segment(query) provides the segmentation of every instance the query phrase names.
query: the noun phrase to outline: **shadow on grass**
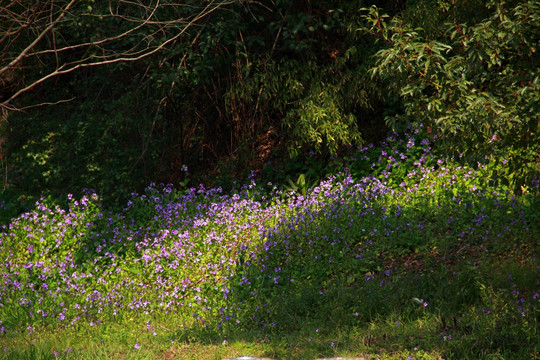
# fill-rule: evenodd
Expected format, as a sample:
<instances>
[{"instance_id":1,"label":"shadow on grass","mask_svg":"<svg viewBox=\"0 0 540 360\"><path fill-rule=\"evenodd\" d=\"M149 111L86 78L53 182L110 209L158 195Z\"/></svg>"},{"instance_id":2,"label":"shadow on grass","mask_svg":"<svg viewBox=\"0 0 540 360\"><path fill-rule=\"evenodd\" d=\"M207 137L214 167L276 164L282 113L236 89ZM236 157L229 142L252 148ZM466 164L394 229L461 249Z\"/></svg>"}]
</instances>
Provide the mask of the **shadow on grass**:
<instances>
[{"instance_id":1,"label":"shadow on grass","mask_svg":"<svg viewBox=\"0 0 540 360\"><path fill-rule=\"evenodd\" d=\"M478 227L470 229L478 219L475 212L463 213L460 222L449 224L444 216L446 209L435 209L427 201L398 216L398 208L349 208L344 204L324 209L311 222L301 223L300 218L283 220L256 253L245 255L232 277L226 280L231 290L227 318L183 327L163 316L161 320L167 329L167 335L161 338L161 347L170 346L175 354L184 350L178 344L187 344L192 350L208 352L209 356L252 355L281 359L297 358L301 359L368 354L396 354L399 358L422 352L433 358L440 355L446 358L480 358L492 355L529 359L531 353L536 353L539 319L537 280L540 276L535 256L538 225L535 213L514 210L511 203L486 208L487 219ZM115 242L115 228L108 223L129 223L130 218L116 218L103 218L81 238L80 258L91 259L100 243L94 244L95 239L106 239L111 244L108 248L121 262L127 252L134 251L134 243ZM398 231L411 231L394 243L389 242ZM101 237L103 229L109 229L108 237ZM372 217L358 215L369 210ZM503 236L485 235L487 229L492 235L500 232ZM515 218L505 219L509 210ZM515 226L508 231L502 230L509 225ZM140 236L145 236L146 229L141 229ZM422 236L411 243L408 239ZM468 230L465 239L460 235Z\"/></svg>"},{"instance_id":2,"label":"shadow on grass","mask_svg":"<svg viewBox=\"0 0 540 360\"><path fill-rule=\"evenodd\" d=\"M538 227L531 207L517 211L514 202L500 203L488 198L480 204L481 210L461 211L462 221L449 227L444 209L435 208L427 201L394 222L385 219L397 215L378 213L384 221L371 223L383 236L372 231L367 235L354 226L340 223L334 213L321 211L309 227L293 220L282 224L257 255L237 269L236 278L230 279L235 302L233 320L246 329L254 329L259 339L271 339L270 344L277 344L265 356L296 358L371 353L424 351L450 358L501 356L526 359L538 351L537 333L540 314L536 279L540 278L540 269L536 263L535 244ZM405 230L416 224L423 231L413 230L413 236L423 236L412 244L407 241L389 244L385 232L389 234ZM501 258L506 258L508 267L501 267ZM480 215L488 218L483 223L478 220ZM288 339L285 348L280 340L284 338ZM235 324L226 325L234 332ZM511 272L497 276L498 271ZM508 253L510 240L513 253ZM410 266L411 258L417 265ZM393 227L384 229L385 224Z\"/></svg>"}]
</instances>

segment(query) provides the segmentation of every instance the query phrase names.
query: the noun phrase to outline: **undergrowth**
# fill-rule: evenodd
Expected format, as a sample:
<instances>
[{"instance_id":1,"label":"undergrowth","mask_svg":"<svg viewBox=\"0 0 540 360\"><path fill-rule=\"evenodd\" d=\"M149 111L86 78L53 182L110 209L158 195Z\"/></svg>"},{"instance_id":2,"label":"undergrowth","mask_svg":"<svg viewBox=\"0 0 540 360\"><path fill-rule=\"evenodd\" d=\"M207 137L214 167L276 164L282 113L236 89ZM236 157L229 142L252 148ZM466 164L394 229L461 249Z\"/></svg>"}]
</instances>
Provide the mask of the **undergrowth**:
<instances>
[{"instance_id":1,"label":"undergrowth","mask_svg":"<svg viewBox=\"0 0 540 360\"><path fill-rule=\"evenodd\" d=\"M0 359L215 358L250 355L287 359L361 355L372 358L419 359L503 358L528 359L539 357L539 289L540 267L537 260L539 221L538 181L523 187L518 195L505 179L504 159L487 157L472 166L455 159L442 157L432 150L437 140L417 130L391 135L381 146L358 149L342 172L312 185L281 187L257 184L254 177L245 185L226 193L218 188L195 187L176 190L169 186L150 185L143 194L134 194L121 212L104 212L98 195L91 192L79 199L68 197L65 208L44 199L37 202L34 209L15 218L2 228L0 242L0 351Z\"/></svg>"}]
</instances>

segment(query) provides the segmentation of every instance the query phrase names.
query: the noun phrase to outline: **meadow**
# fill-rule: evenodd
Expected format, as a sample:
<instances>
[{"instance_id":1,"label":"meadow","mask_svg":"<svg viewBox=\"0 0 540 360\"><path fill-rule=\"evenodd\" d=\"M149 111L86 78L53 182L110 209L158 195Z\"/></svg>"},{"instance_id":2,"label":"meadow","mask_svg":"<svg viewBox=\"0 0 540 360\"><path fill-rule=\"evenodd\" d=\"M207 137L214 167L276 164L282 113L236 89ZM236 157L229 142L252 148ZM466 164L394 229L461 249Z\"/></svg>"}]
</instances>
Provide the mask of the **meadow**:
<instances>
[{"instance_id":1,"label":"meadow","mask_svg":"<svg viewBox=\"0 0 540 360\"><path fill-rule=\"evenodd\" d=\"M540 233L539 177L516 190L505 175L508 159L489 155L470 163L435 152L437 138L420 128L390 135L382 144L354 149L338 171L311 185L302 177L288 186L257 182L255 174L245 183L230 189L150 184L143 194L134 194L120 212L104 211L98 195L90 190L80 199L67 194L64 206L43 197L31 210L12 219L0 229L0 359L220 359L244 355L284 359L311 359L335 356L361 356L372 359L532 359L540 357L540 263L537 258Z\"/></svg>"}]
</instances>

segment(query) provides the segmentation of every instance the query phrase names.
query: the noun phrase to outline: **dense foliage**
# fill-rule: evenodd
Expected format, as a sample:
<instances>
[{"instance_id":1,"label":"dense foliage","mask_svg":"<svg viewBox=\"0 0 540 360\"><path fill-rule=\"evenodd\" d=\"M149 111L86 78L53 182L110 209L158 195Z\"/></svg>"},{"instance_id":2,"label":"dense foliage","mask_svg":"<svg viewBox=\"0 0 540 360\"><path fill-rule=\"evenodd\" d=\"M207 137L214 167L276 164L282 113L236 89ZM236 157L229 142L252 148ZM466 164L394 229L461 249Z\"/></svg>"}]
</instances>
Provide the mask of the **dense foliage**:
<instances>
[{"instance_id":1,"label":"dense foliage","mask_svg":"<svg viewBox=\"0 0 540 360\"><path fill-rule=\"evenodd\" d=\"M513 151L517 156L512 159L516 190L538 172L538 159L533 155L539 152L538 132L540 128L539 117L540 80L537 66L539 59L537 45L540 39L540 5L534 1L517 2L513 5L493 1L487 3L488 16L473 24L453 22L437 28L440 33L416 29L397 17L387 23L374 6L365 17L372 25L371 31L380 36L389 44L378 52L376 66L371 69L373 75L385 78L402 101L403 112L386 118L392 124L404 120L426 124L448 141L447 148L455 154L461 152L470 160L477 161L486 154ZM454 18L453 10L448 8L444 13ZM442 1L437 6L449 6Z\"/></svg>"},{"instance_id":2,"label":"dense foliage","mask_svg":"<svg viewBox=\"0 0 540 360\"><path fill-rule=\"evenodd\" d=\"M43 194L63 197L69 192L81 195L84 188L94 188L107 204L121 204L133 190L141 191L151 181L177 184L184 180L181 167L188 164L194 177L208 184L230 186L232 178L246 178L252 168L265 173L270 181L284 182L289 175L296 180L300 166L281 166L283 159L292 158L292 163L301 163L311 151L324 163L330 155L340 154L344 146L379 141L389 128L400 129L412 122L423 122L444 140L450 152L465 154L463 160L474 164L486 154L512 153L508 163L514 170L515 192L538 171L538 64L538 4L533 1L485 2L481 1L378 1L378 9L369 1L285 1L225 2L183 33L184 25L171 19L193 19L205 5L195 0L191 6L159 6L157 17L167 25L149 25L113 44L113 49L93 47L84 55L74 49L61 53L61 58L35 57L18 71L19 79L33 79L62 61L76 61L80 56L93 59L119 51L138 51L140 46L158 47L177 33L182 33L158 52L137 62L115 62L102 67L86 67L50 80L20 96L16 104L20 109L38 103L74 100L52 106L28 108L23 112L12 112L2 124L2 156L4 195L22 201L21 194L33 200ZM118 7L121 16L99 18L110 11L107 3L88 1L77 4L56 28L57 46L105 39L130 28L132 20L147 16L145 7ZM7 90L17 86L16 76L12 72L4 79ZM17 50L19 42L31 36L30 32L10 43L9 52ZM54 37L39 46L54 43ZM263 172L265 165L275 170ZM323 170L316 177L327 175Z\"/></svg>"}]
</instances>

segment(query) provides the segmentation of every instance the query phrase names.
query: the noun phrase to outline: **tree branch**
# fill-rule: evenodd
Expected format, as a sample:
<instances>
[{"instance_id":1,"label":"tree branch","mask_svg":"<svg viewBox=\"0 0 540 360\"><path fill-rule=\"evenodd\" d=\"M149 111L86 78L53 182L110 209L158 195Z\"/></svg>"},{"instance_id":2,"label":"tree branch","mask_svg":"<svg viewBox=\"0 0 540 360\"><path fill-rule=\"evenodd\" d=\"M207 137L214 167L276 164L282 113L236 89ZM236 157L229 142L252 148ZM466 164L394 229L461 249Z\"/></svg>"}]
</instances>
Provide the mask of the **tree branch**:
<instances>
[{"instance_id":1,"label":"tree branch","mask_svg":"<svg viewBox=\"0 0 540 360\"><path fill-rule=\"evenodd\" d=\"M34 48L39 41L52 29L57 25L71 7L77 0L71 0L69 4L65 7L58 17L51 23L47 27L46 29L42 31L34 41L30 44L14 59L6 66L0 69L0 76L2 74L25 58L29 51Z\"/></svg>"},{"instance_id":2,"label":"tree branch","mask_svg":"<svg viewBox=\"0 0 540 360\"><path fill-rule=\"evenodd\" d=\"M180 4L163 4L164 0L156 0L155 4L147 5L132 1L121 0L119 4L136 7L139 12L147 13L139 18L123 16L109 4L109 14L100 15L76 13L76 0L72 0L55 11L55 0L21 9L18 14L8 6L0 7L0 10L9 10L0 17L9 17L10 24L6 26L6 30L0 33L0 44L6 41L9 48L26 32L36 29L37 36L26 46L16 46L24 49L18 53L11 55L4 51L0 56L0 61L9 62L5 65L0 67L0 82L13 83L14 69L23 69L21 62L33 58L48 61L42 56L52 56L51 61L56 64L53 70L25 83L20 79L18 85L13 85L14 89L12 93L5 94L4 100L0 102L0 108L5 116L9 111L22 110L13 104L15 99L52 78L84 68L103 66L119 63L133 62L149 57L170 46L201 20L223 7L243 0L209 1L196 13L187 17L161 20L156 18L159 9L174 7L193 7ZM135 23L133 27L126 28L118 34L94 41L86 41L78 44L66 45L57 44L66 38L57 30L60 23L69 15L74 17L95 16L102 18L117 18L126 23ZM86 54L74 60L62 62L60 54L83 50L87 51L92 49L98 49L102 54ZM120 42L129 38L147 28L152 31L137 41L131 43L128 49L119 50L125 43ZM52 32L47 49L37 49L40 42ZM153 44L155 34L165 33L165 39L161 43ZM30 107L68 101L61 100L53 103L44 102ZM43 8L47 6L51 6L47 11ZM166 30L175 29L174 33Z\"/></svg>"}]
</instances>

